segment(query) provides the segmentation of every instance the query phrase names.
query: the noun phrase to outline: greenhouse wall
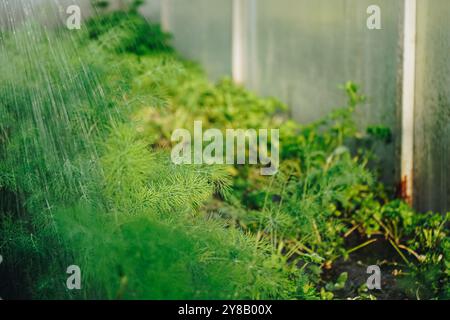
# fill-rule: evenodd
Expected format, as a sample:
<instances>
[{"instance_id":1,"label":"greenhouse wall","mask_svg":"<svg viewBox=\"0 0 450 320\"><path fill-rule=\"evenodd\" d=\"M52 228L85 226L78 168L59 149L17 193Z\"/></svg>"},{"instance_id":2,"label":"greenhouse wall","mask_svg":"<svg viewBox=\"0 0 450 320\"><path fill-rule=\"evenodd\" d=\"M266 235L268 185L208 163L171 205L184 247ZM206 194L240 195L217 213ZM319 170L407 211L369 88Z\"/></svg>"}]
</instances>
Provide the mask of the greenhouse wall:
<instances>
[{"instance_id":1,"label":"greenhouse wall","mask_svg":"<svg viewBox=\"0 0 450 320\"><path fill-rule=\"evenodd\" d=\"M339 87L349 80L359 83L369 99L369 105L359 114L368 123L380 121L394 126L397 91L397 78L399 46L399 28L402 12L402 1L389 0L377 1L382 11L382 30L369 30L366 25L367 9L374 1L358 0L281 0L277 1L259 0L256 4L256 47L249 59L256 60L248 74L247 83L254 89L267 94L278 96L292 106L294 118L302 122L310 122L324 116L333 108L344 104L345 100Z\"/></svg>"},{"instance_id":2,"label":"greenhouse wall","mask_svg":"<svg viewBox=\"0 0 450 320\"><path fill-rule=\"evenodd\" d=\"M177 50L185 57L189 59L194 60L202 64L210 77L216 79L231 74L231 30L232 8L232 0L166 0L161 3L166 10L164 13L164 22L165 28L175 36L174 44Z\"/></svg>"},{"instance_id":3,"label":"greenhouse wall","mask_svg":"<svg viewBox=\"0 0 450 320\"><path fill-rule=\"evenodd\" d=\"M367 104L360 109L357 115L362 126L383 124L389 127L397 138L398 73L400 62L399 56L401 52L399 45L401 38L399 31L402 14L402 1L391 0L377 1L382 13L382 30L369 30L366 25L367 9L373 2L364 0L283 0L277 1L261 0L256 2L256 16L250 28L256 29L248 34L256 34L253 51L248 58L250 70L246 72L248 76L246 83L257 92L278 97L291 107L293 117L303 123L314 121L326 115L334 108L345 105L346 97L340 87L350 80L361 86L361 90L368 97ZM395 143L377 151L383 165L382 175L385 181L392 184L395 176Z\"/></svg>"},{"instance_id":4,"label":"greenhouse wall","mask_svg":"<svg viewBox=\"0 0 450 320\"><path fill-rule=\"evenodd\" d=\"M450 65L449 61L450 43L450 2L446 0L431 0L427 1L419 0L418 3L417 33L416 97L415 110L415 151L414 164L415 206L421 210L434 210L442 212L450 209L450 172L448 168L450 161Z\"/></svg>"}]
</instances>

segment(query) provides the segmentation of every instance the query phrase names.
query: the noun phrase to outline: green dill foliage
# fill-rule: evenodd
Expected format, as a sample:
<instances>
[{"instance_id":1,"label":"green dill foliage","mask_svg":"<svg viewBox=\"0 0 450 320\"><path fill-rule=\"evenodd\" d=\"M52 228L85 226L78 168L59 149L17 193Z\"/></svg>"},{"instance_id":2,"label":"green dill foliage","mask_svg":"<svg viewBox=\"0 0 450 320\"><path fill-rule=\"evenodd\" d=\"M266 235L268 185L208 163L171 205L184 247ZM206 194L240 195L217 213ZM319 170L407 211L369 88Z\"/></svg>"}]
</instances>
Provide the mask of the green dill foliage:
<instances>
[{"instance_id":1,"label":"green dill foliage","mask_svg":"<svg viewBox=\"0 0 450 320\"><path fill-rule=\"evenodd\" d=\"M138 55L142 55L152 53L158 51L169 52L173 51L169 44L170 34L163 32L158 24L151 24L144 19L137 11L141 3L138 1L134 1L128 5L125 10L116 11L99 15L98 18L87 20L86 27L89 39L98 41L102 47L117 53L124 52L134 53ZM108 3L103 1L97 4L98 12Z\"/></svg>"},{"instance_id":2,"label":"green dill foliage","mask_svg":"<svg viewBox=\"0 0 450 320\"><path fill-rule=\"evenodd\" d=\"M1 159L0 184L0 246L4 261L0 270L3 281L0 294L3 298L66 299L219 299L265 299L314 297L314 290L298 289L300 284L306 288L307 279L301 271L286 264L282 255L276 253L265 240L229 227L226 222L213 220L200 214L201 207L215 195L226 196L232 182L224 167L181 167L171 164L168 152L154 149L155 138L146 140L138 114L147 108L160 108L166 106L171 76L183 72L165 41L167 36L157 27L148 24L131 8L126 14L120 13L95 18L89 22L88 32L76 36L62 31L52 32L31 25L10 34L4 34L0 56L3 85L0 89L0 155ZM67 267L73 264L80 266L82 273L82 290L69 291L65 285ZM141 39L151 29L154 37ZM109 39L114 34L121 37Z\"/></svg>"}]
</instances>

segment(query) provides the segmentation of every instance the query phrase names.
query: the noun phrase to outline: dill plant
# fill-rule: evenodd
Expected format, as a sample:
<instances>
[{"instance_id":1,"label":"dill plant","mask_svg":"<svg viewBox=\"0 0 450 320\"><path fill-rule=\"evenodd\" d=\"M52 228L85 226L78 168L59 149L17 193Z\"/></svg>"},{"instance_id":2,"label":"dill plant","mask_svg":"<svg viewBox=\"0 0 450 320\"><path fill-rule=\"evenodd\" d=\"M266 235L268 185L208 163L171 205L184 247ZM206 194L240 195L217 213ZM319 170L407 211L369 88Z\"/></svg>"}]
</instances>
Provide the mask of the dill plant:
<instances>
[{"instance_id":1,"label":"dill plant","mask_svg":"<svg viewBox=\"0 0 450 320\"><path fill-rule=\"evenodd\" d=\"M160 80L170 75L142 61L140 55L151 54L157 56L167 54L166 35L156 29L155 36L161 47L128 38L140 25L144 34L149 28L130 11L119 25L109 25L104 31L73 36L60 30L55 33L32 26L2 36L1 68L2 74L0 125L1 156L0 193L2 201L8 197L14 205L1 206L0 245L4 259L0 275L8 281L1 293L3 298L68 299L146 299L289 298L313 296L313 292L300 291L297 283L308 283L301 272L278 261L266 241L197 214L200 207L215 194L225 194L229 184L229 178L222 168L176 167L169 162L169 154L152 150L152 140L144 140L134 115L148 103L155 108L164 107L166 92ZM82 272L82 291L68 291L65 287L66 267L72 264L80 265ZM154 86L143 93L138 90L135 78L145 74L153 80ZM101 20L90 25L91 30L109 24ZM122 35L114 45L108 36L117 32Z\"/></svg>"}]
</instances>

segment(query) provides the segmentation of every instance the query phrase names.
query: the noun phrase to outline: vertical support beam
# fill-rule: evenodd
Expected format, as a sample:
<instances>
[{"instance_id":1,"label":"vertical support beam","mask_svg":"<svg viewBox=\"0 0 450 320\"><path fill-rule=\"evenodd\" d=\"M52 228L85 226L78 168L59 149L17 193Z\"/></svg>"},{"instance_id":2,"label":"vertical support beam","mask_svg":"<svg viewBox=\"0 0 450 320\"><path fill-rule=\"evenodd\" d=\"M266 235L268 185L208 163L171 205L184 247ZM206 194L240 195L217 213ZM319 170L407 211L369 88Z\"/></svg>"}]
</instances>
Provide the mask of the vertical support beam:
<instances>
[{"instance_id":1,"label":"vertical support beam","mask_svg":"<svg viewBox=\"0 0 450 320\"><path fill-rule=\"evenodd\" d=\"M169 0L160 0L160 14L161 26L162 30L167 32L170 31L169 14L169 9L170 5Z\"/></svg>"},{"instance_id":2,"label":"vertical support beam","mask_svg":"<svg viewBox=\"0 0 450 320\"><path fill-rule=\"evenodd\" d=\"M243 84L245 80L245 18L246 12L245 8L246 0L233 0L232 5L232 76L234 81L239 84Z\"/></svg>"},{"instance_id":3,"label":"vertical support beam","mask_svg":"<svg viewBox=\"0 0 450 320\"><path fill-rule=\"evenodd\" d=\"M248 45L246 55L247 61L246 59L247 66L246 68L247 72L245 81L254 88L259 86L260 78L259 80L258 65L257 53L258 47L258 31L257 27L258 9L257 0L246 0L249 2L247 7L248 11L247 18L248 16L247 31L248 29L247 41Z\"/></svg>"},{"instance_id":4,"label":"vertical support beam","mask_svg":"<svg viewBox=\"0 0 450 320\"><path fill-rule=\"evenodd\" d=\"M402 186L402 197L411 205L413 201L413 182L414 140L414 116L415 94L416 40L417 0L405 0L404 13L404 32L403 55L402 108L402 126L401 149L401 164Z\"/></svg>"}]
</instances>

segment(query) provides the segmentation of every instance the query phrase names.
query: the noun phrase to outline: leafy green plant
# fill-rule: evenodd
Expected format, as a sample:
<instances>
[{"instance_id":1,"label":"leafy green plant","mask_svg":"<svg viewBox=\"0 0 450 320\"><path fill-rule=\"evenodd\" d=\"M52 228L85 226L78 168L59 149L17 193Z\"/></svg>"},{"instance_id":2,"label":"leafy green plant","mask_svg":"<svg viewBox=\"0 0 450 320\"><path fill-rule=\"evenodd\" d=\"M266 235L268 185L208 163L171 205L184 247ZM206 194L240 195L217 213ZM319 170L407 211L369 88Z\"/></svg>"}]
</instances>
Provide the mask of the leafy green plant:
<instances>
[{"instance_id":1,"label":"leafy green plant","mask_svg":"<svg viewBox=\"0 0 450 320\"><path fill-rule=\"evenodd\" d=\"M138 1L133 1L125 11L121 10L103 14L94 19L87 20L85 27L87 31L89 39L97 41L100 45L108 50L119 53L122 52L129 52L141 55L151 53L156 51L171 52L173 48L169 45L170 35L162 31L158 24L149 24L142 16L138 14L137 9L141 3Z\"/></svg>"}]
</instances>

